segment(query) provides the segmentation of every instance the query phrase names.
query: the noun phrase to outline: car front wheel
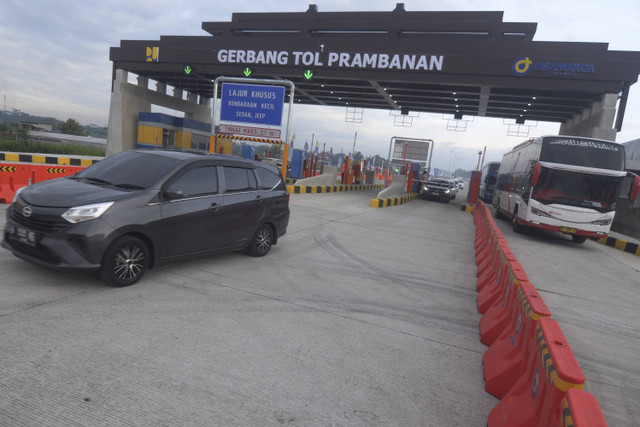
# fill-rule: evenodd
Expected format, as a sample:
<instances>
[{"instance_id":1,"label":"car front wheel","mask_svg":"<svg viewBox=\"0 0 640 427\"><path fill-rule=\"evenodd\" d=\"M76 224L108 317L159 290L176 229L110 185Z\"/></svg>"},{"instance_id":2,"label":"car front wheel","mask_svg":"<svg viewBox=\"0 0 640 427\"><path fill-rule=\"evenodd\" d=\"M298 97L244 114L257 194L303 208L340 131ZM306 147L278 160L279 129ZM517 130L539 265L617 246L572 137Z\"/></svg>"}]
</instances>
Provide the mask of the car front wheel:
<instances>
[{"instance_id":1,"label":"car front wheel","mask_svg":"<svg viewBox=\"0 0 640 427\"><path fill-rule=\"evenodd\" d=\"M267 224L262 224L258 229L254 235L248 249L249 254L255 257L260 257L266 255L270 250L273 245L274 239L274 232L271 226Z\"/></svg>"},{"instance_id":2,"label":"car front wheel","mask_svg":"<svg viewBox=\"0 0 640 427\"><path fill-rule=\"evenodd\" d=\"M109 247L105 253L100 271L100 276L106 283L116 286L126 286L134 284L144 275L148 268L149 264L149 250L144 242L139 238L131 236L123 236L114 241Z\"/></svg>"}]
</instances>

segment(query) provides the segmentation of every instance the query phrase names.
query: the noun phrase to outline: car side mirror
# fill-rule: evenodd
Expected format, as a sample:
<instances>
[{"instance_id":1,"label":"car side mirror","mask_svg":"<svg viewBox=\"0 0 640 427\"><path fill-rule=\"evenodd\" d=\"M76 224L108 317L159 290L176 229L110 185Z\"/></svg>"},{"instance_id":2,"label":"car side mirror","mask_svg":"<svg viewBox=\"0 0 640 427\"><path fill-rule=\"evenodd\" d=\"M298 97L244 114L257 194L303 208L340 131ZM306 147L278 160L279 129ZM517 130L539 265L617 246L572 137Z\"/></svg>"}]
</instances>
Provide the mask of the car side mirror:
<instances>
[{"instance_id":1,"label":"car side mirror","mask_svg":"<svg viewBox=\"0 0 640 427\"><path fill-rule=\"evenodd\" d=\"M536 162L533 168L531 175L531 182L532 186L536 186L539 180L540 175L541 171L541 166L539 162Z\"/></svg>"},{"instance_id":2,"label":"car side mirror","mask_svg":"<svg viewBox=\"0 0 640 427\"><path fill-rule=\"evenodd\" d=\"M170 187L166 189L165 189L163 193L166 198L170 200L180 199L184 197L184 193L182 189L177 187Z\"/></svg>"}]
</instances>

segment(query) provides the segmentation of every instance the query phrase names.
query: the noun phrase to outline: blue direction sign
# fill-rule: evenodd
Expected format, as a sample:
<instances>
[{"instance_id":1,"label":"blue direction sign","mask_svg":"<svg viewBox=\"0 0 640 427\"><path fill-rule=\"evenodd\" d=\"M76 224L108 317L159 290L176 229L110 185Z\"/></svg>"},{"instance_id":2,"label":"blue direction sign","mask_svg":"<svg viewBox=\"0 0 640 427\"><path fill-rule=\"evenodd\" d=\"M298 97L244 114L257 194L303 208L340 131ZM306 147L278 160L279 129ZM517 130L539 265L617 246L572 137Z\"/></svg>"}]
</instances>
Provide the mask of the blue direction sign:
<instances>
[{"instance_id":1,"label":"blue direction sign","mask_svg":"<svg viewBox=\"0 0 640 427\"><path fill-rule=\"evenodd\" d=\"M281 126L283 109L285 88L281 86L253 85L246 84L222 83L221 110L220 121L227 121L277 126Z\"/></svg>"}]
</instances>

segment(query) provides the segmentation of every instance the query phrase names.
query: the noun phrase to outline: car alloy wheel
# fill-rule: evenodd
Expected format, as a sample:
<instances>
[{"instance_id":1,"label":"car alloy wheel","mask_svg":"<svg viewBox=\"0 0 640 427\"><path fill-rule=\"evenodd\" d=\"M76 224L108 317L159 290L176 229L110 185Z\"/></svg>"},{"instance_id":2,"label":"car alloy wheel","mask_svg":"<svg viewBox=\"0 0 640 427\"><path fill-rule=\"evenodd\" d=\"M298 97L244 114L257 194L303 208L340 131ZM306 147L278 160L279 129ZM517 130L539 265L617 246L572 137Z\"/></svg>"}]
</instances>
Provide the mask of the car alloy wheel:
<instances>
[{"instance_id":1,"label":"car alloy wheel","mask_svg":"<svg viewBox=\"0 0 640 427\"><path fill-rule=\"evenodd\" d=\"M270 250L273 244L274 238L274 233L272 228L267 224L262 224L258 229L255 234L249 247L249 252L252 256L259 257L266 255Z\"/></svg>"},{"instance_id":2,"label":"car alloy wheel","mask_svg":"<svg viewBox=\"0 0 640 427\"><path fill-rule=\"evenodd\" d=\"M148 268L149 262L149 251L145 243L141 240L132 236L125 236L116 240L107 250L104 257L100 272L101 277L106 283L117 286L128 286L138 281L145 273Z\"/></svg>"}]
</instances>

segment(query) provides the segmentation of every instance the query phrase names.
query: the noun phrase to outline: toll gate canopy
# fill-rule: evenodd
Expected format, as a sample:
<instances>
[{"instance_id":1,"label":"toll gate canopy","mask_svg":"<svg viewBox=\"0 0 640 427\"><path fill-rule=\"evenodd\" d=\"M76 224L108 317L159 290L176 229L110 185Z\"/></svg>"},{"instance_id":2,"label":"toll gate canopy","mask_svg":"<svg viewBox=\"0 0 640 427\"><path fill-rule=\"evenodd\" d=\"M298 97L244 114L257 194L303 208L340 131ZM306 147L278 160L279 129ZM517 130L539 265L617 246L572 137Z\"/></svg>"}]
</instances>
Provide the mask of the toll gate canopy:
<instances>
[{"instance_id":1,"label":"toll gate canopy","mask_svg":"<svg viewBox=\"0 0 640 427\"><path fill-rule=\"evenodd\" d=\"M109 49L115 77L117 70L125 70L198 96L202 104L212 98L213 82L219 76L291 80L295 85L295 103L395 110L401 114L420 112L449 114L459 119L466 115L510 119L522 124L526 120L563 123L560 133L589 136L583 128L606 127L614 134L621 129L629 90L640 72L640 52L608 50L608 43L533 41L537 24L525 22L503 22L503 12L406 12L402 3L389 12L319 12L314 4L301 13L234 13L230 22L202 22L202 29L209 34L200 36L160 36L159 40L122 40L119 47Z\"/></svg>"}]
</instances>

